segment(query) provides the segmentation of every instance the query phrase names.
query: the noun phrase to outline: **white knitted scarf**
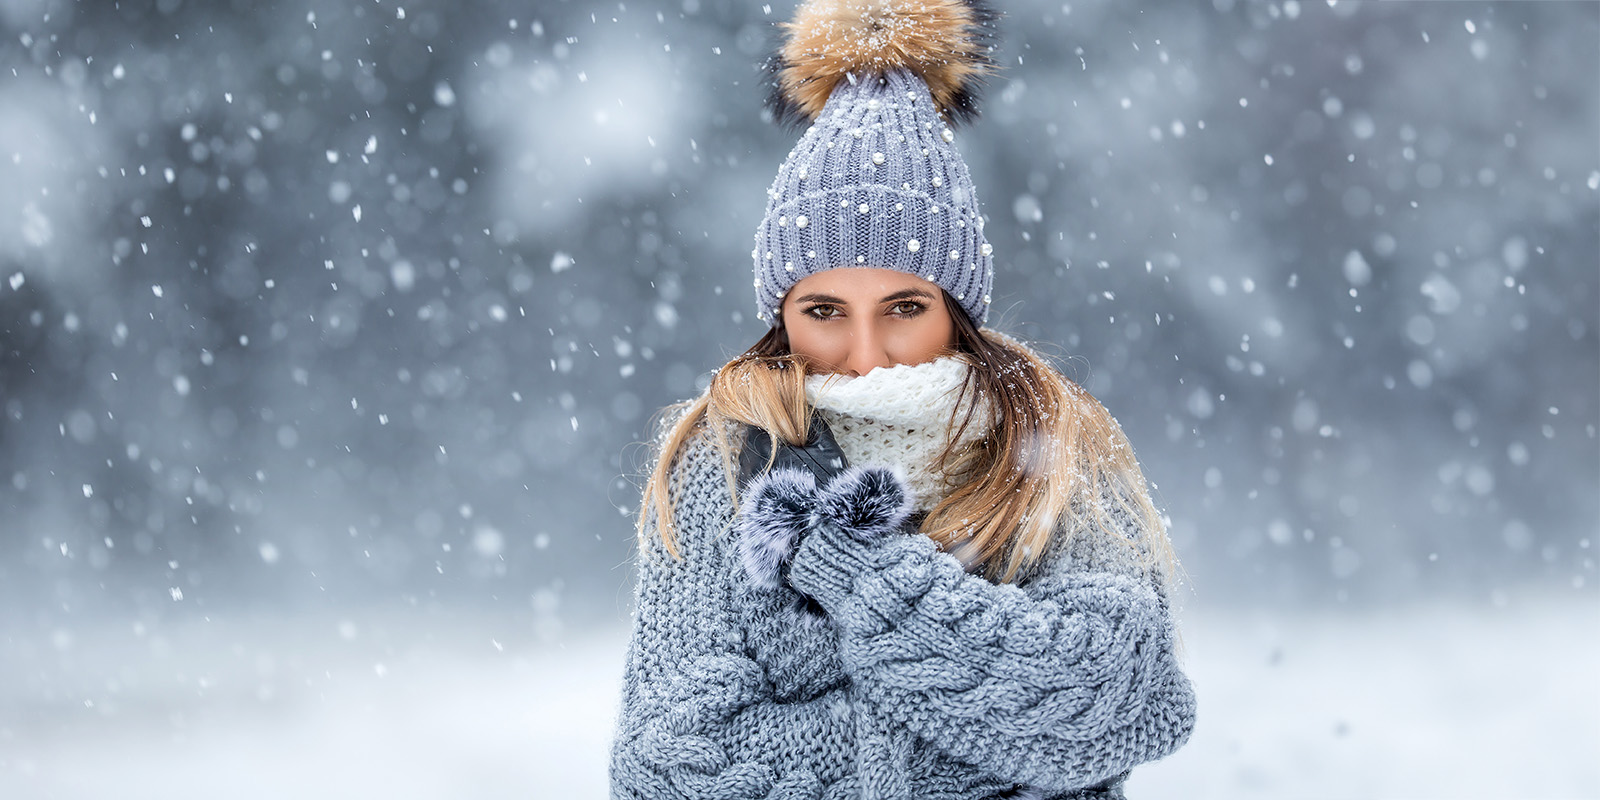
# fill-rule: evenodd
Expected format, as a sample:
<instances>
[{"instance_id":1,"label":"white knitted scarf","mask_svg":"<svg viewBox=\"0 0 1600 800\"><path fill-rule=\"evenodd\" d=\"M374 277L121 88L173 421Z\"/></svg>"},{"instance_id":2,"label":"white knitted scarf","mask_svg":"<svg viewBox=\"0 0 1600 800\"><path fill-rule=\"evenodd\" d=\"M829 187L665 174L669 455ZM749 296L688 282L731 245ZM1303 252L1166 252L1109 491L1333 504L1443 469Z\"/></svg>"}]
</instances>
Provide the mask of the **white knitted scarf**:
<instances>
[{"instance_id":1,"label":"white knitted scarf","mask_svg":"<svg viewBox=\"0 0 1600 800\"><path fill-rule=\"evenodd\" d=\"M947 478L938 468L939 457L948 446L953 431L949 425L970 366L954 357L943 357L922 364L875 368L863 376L815 375L806 378L806 396L827 422L848 462L853 465L882 464L899 469L912 489L917 513L929 511L960 483ZM963 434L963 445L982 440L993 423L981 412ZM969 393L954 420L959 424L973 400Z\"/></svg>"}]
</instances>

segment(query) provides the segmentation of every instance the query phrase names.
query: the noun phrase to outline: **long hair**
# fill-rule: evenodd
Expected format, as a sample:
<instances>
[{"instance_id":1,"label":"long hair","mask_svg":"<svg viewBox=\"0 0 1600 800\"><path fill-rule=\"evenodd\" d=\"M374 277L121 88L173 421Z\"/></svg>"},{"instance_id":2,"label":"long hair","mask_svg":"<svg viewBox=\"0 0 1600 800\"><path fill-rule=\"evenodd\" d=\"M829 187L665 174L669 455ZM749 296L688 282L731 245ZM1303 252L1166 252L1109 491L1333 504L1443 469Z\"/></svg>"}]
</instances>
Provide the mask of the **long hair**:
<instances>
[{"instance_id":1,"label":"long hair","mask_svg":"<svg viewBox=\"0 0 1600 800\"><path fill-rule=\"evenodd\" d=\"M955 335L950 355L966 360L971 367L949 422L950 442L937 467L960 484L921 520L920 531L992 581L1009 583L1043 557L1054 536L1072 536L1092 523L1111 533L1121 530L1110 517L1120 510L1148 532L1139 542L1112 535L1129 547L1143 564L1171 578L1177 562L1131 448L1119 426L1100 403L1032 350L999 333L978 329L955 300L945 293L944 304L954 323ZM731 432L741 424L767 429L775 444L804 445L814 408L805 400L805 377L813 370L807 359L790 353L785 331L779 325L715 373L708 390L698 398L666 409L669 421L644 492L644 506L637 525L642 545L652 518L667 551L678 558L672 503L671 471L682 451L696 435L709 435L720 453L730 493L738 503ZM981 438L964 436L970 426L993 423ZM992 419L976 418L982 408Z\"/></svg>"}]
</instances>

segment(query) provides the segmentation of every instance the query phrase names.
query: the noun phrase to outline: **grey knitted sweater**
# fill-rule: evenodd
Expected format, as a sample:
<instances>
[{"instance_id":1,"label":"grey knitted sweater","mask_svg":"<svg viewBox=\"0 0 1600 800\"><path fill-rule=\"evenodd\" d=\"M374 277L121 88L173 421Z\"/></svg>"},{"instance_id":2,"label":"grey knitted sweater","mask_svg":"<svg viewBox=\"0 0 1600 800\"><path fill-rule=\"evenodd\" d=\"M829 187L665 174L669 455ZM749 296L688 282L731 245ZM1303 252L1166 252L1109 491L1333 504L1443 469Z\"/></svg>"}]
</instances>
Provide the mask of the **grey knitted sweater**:
<instances>
[{"instance_id":1,"label":"grey knitted sweater","mask_svg":"<svg viewBox=\"0 0 1600 800\"><path fill-rule=\"evenodd\" d=\"M639 561L633 634L627 655L619 721L610 759L614 798L1118 798L1130 767L1174 752L1190 734L1196 706L1191 686L1176 659L1165 583L1112 537L1141 541L1148 535L1103 491L1114 528L1061 536L1031 572L1012 584L992 584L904 524L911 502L900 480L883 467L852 467L819 488L809 473L776 470L746 486L737 525L721 458L703 434L685 448L671 478L681 561L667 553L650 519Z\"/></svg>"}]
</instances>

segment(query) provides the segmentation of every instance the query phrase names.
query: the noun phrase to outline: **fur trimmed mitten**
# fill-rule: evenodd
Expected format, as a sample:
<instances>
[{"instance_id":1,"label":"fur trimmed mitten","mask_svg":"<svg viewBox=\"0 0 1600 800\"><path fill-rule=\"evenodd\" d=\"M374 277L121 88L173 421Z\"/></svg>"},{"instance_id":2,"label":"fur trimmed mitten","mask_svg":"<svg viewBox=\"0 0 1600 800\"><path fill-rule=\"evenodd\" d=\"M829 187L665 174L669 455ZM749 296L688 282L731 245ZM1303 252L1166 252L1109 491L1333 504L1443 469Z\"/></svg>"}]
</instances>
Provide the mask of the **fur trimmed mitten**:
<instances>
[{"instance_id":1,"label":"fur trimmed mitten","mask_svg":"<svg viewBox=\"0 0 1600 800\"><path fill-rule=\"evenodd\" d=\"M810 472L795 468L781 468L756 476L746 487L735 527L742 563L755 584L764 588L778 588L786 582L788 566L799 539L808 527L816 505L817 493L815 478Z\"/></svg>"},{"instance_id":2,"label":"fur trimmed mitten","mask_svg":"<svg viewBox=\"0 0 1600 800\"><path fill-rule=\"evenodd\" d=\"M811 472L794 468L775 469L752 480L747 486L735 529L745 570L757 584L771 589L789 582L789 567L804 535L819 530L825 535L844 536L858 544L873 543L900 529L909 518L913 497L902 479L888 468L854 466L833 477L819 490Z\"/></svg>"}]
</instances>

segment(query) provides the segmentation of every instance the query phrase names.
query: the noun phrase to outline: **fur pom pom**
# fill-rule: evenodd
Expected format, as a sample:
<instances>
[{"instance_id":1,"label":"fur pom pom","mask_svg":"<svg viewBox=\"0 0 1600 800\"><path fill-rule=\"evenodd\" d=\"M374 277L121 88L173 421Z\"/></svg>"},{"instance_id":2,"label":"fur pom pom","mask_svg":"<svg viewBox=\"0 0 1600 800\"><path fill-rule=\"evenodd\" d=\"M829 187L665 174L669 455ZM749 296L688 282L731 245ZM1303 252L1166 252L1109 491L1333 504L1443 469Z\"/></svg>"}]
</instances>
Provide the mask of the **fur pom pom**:
<instances>
[{"instance_id":1,"label":"fur pom pom","mask_svg":"<svg viewBox=\"0 0 1600 800\"><path fill-rule=\"evenodd\" d=\"M926 83L941 114L954 125L977 116L977 93L982 81L996 66L991 54L994 22L999 16L981 0L805 0L785 29L785 42L769 64L773 82L769 103L776 118L783 122L808 122L820 115L835 87L849 75L881 74L899 68L909 69Z\"/></svg>"},{"instance_id":2,"label":"fur pom pom","mask_svg":"<svg viewBox=\"0 0 1600 800\"><path fill-rule=\"evenodd\" d=\"M817 501L818 515L861 541L870 541L889 535L900 527L909 516L914 500L904 480L886 468L856 466L848 469L830 481L820 494Z\"/></svg>"},{"instance_id":3,"label":"fur pom pom","mask_svg":"<svg viewBox=\"0 0 1600 800\"><path fill-rule=\"evenodd\" d=\"M806 529L816 502L817 492L814 475L806 471L797 469L775 469L752 480L747 487L736 528L740 553L745 569L757 585L767 589L781 586L783 567L792 557L798 538Z\"/></svg>"}]
</instances>

